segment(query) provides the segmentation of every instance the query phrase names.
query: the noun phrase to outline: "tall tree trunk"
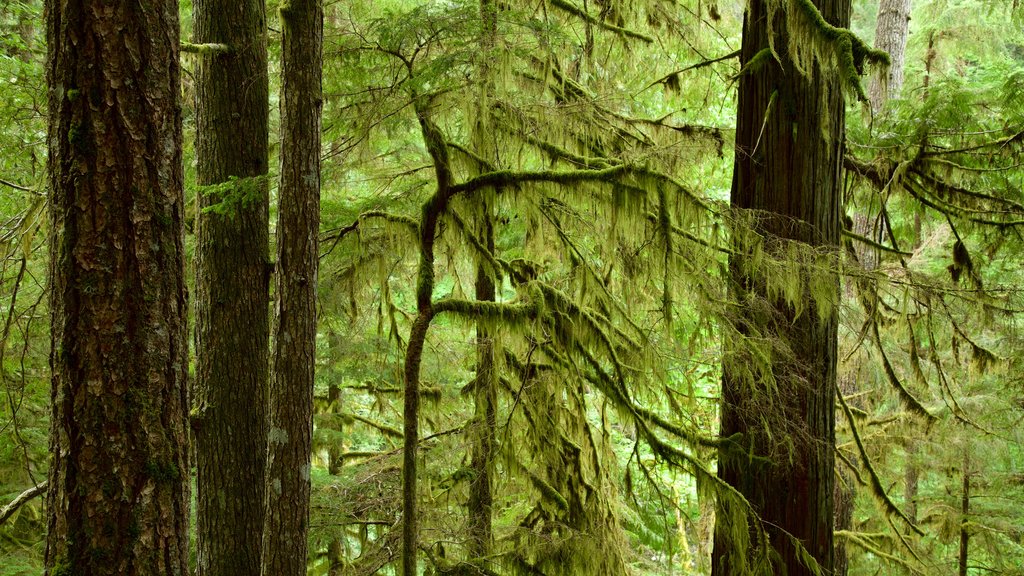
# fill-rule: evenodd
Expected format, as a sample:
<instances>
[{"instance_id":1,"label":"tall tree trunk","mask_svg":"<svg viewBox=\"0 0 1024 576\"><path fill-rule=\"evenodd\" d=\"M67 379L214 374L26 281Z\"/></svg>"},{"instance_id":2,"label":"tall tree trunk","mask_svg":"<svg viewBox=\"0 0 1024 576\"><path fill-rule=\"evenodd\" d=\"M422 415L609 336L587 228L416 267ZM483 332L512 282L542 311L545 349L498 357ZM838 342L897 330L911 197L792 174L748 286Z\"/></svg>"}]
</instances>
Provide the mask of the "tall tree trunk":
<instances>
[{"instance_id":1,"label":"tall tree trunk","mask_svg":"<svg viewBox=\"0 0 1024 576\"><path fill-rule=\"evenodd\" d=\"M728 442L719 452L719 476L746 498L762 523L773 551L737 549L734 536L744 528L728 525L728 518L736 518L735 509L722 509L717 517L712 573L717 576L736 575L751 553L770 557L774 572L797 576L812 574L795 542L799 542L827 575L833 567L834 412L836 369L838 280L828 271L792 270L801 277L800 295L791 302L766 289L770 278L742 253L746 231L733 229L737 254L730 259L733 300L740 304L732 323L740 331L723 364L722 438L741 434L740 447ZM735 160L731 202L741 215L754 211L751 221L767 253L781 258L787 241L796 241L801 249L834 252L838 246L844 106L839 74L815 63L805 76L799 73L788 51L787 19L783 11L770 11L764 0L752 0L745 15L740 62L744 65L773 45L781 62L769 56L762 64L747 68L740 78ZM828 23L842 28L849 24L849 0L819 0L814 3ZM752 376L747 346L770 346L771 375ZM816 291L810 290L809 274L829 274L829 279L815 278Z\"/></svg>"},{"instance_id":2,"label":"tall tree trunk","mask_svg":"<svg viewBox=\"0 0 1024 576\"><path fill-rule=\"evenodd\" d=\"M874 47L889 54L890 62L885 84L877 76L872 79L869 89L869 99L872 110L876 112L881 109L888 95L898 93L903 85L905 52L909 28L911 0L880 0L877 16L876 33Z\"/></svg>"},{"instance_id":3,"label":"tall tree trunk","mask_svg":"<svg viewBox=\"0 0 1024 576\"><path fill-rule=\"evenodd\" d=\"M476 375L474 387L475 407L471 434L473 443L471 465L473 472L468 503L469 521L470 555L482 562L489 555L492 541L492 512L493 502L491 470L493 466L497 400L496 376L494 362L494 339L483 322L478 322L476 331L477 343ZM475 296L478 301L495 302L495 282L481 264L476 271ZM481 210L483 238L489 250L494 251L493 229L490 220L490 207L485 205Z\"/></svg>"},{"instance_id":4,"label":"tall tree trunk","mask_svg":"<svg viewBox=\"0 0 1024 576\"><path fill-rule=\"evenodd\" d=\"M264 4L262 0L195 0L194 5L194 37L196 43L227 45L228 53L200 54L196 68L196 133L197 179L201 189L197 221L196 338L196 375L193 416L197 453L197 576L252 575L260 573L267 448L266 404L267 400L269 320L268 205L268 83Z\"/></svg>"},{"instance_id":5,"label":"tall tree trunk","mask_svg":"<svg viewBox=\"0 0 1024 576\"><path fill-rule=\"evenodd\" d=\"M177 2L169 0L111 5L103 0L67 0L46 2L49 102L49 184L52 405L46 563L47 574L184 575L188 573L187 309L183 252L183 183L179 94L179 30Z\"/></svg>"},{"instance_id":6,"label":"tall tree trunk","mask_svg":"<svg viewBox=\"0 0 1024 576\"><path fill-rule=\"evenodd\" d=\"M970 474L970 460L969 456L966 452L963 459L962 482L961 505L960 533L958 567L958 572L959 576L967 576L968 572L969 529L970 499L970 489L971 485Z\"/></svg>"},{"instance_id":7,"label":"tall tree trunk","mask_svg":"<svg viewBox=\"0 0 1024 576\"><path fill-rule=\"evenodd\" d=\"M267 503L264 532L262 573L267 576L305 576L309 521L310 477L317 320L318 241L320 193L320 148L323 11L321 0L291 0L281 11L282 42L281 153L281 170L277 240L276 302L273 375L270 388L270 410L267 473Z\"/></svg>"},{"instance_id":8,"label":"tall tree trunk","mask_svg":"<svg viewBox=\"0 0 1024 576\"><path fill-rule=\"evenodd\" d=\"M469 555L483 562L489 554L492 541L492 514L493 502L491 469L493 464L497 401L496 375L494 369L494 340L484 322L478 322L476 329L477 343L476 376L474 390L474 414L471 432L473 444L471 465L473 472L468 503L469 515ZM490 123L490 101L493 96L490 62L497 36L497 9L493 0L480 0L480 11L482 27L481 46L483 53L480 69L481 96L472 138L477 153L486 160L493 161L495 154L493 136L488 128ZM484 246L493 254L495 248L491 205L485 198L479 206L477 231ZM483 264L478 264L475 285L475 298L479 301L494 302L496 297L494 280Z\"/></svg>"}]
</instances>

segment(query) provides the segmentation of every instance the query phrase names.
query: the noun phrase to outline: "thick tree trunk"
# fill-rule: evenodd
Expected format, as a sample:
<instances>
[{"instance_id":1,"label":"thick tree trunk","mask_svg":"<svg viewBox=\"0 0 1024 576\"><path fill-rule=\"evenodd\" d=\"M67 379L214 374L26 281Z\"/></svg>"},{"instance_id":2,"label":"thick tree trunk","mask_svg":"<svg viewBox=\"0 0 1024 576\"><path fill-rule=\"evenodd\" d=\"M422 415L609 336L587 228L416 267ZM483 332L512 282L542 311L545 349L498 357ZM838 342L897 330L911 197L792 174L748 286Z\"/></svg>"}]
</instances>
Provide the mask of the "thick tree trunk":
<instances>
[{"instance_id":1,"label":"thick tree trunk","mask_svg":"<svg viewBox=\"0 0 1024 576\"><path fill-rule=\"evenodd\" d=\"M731 576L749 554L765 553L772 558L773 572L797 576L811 574L794 542L799 542L827 575L833 567L834 401L836 390L836 358L838 281L829 271L792 270L800 275L801 293L794 302L768 293L764 273L742 253L746 232L737 228L734 232L738 254L731 258L732 296L740 305L732 322L743 336L731 343L723 368L722 437L742 434L739 447L730 442L719 451L719 475L747 499L762 522L773 551L737 549L733 536L744 528L727 525L728 511L718 514L712 572L717 576ZM839 231L841 149L843 140L844 106L839 76L833 69L823 73L818 64L801 76L787 51L786 16L779 10L771 27L780 63L769 57L762 65L749 68L740 78L735 162L731 205L753 221L754 230L764 237L765 252L781 258L785 241L796 241L803 251L814 249L825 263L833 260L820 254L838 250ZM769 45L769 12L763 0L749 2L744 22L741 61L744 66ZM843 28L849 24L849 0L820 0L815 3L826 22ZM752 375L748 346L770 346L771 377ZM810 291L809 274L827 274L828 278L814 278L815 292Z\"/></svg>"},{"instance_id":2,"label":"thick tree trunk","mask_svg":"<svg viewBox=\"0 0 1024 576\"><path fill-rule=\"evenodd\" d=\"M197 453L197 576L259 575L264 514L269 321L268 204L268 87L265 20L263 0L195 0L194 5L194 42L226 44L230 52L196 57L196 131L197 179L201 189L197 222L196 337L196 375L193 416Z\"/></svg>"},{"instance_id":3,"label":"thick tree trunk","mask_svg":"<svg viewBox=\"0 0 1024 576\"><path fill-rule=\"evenodd\" d=\"M47 574L184 575L188 573L187 339L183 247L183 184L179 93L179 31L177 2L118 3L114 9L103 0L65 0L46 2L49 102L49 182L52 408L46 563Z\"/></svg>"},{"instance_id":4,"label":"thick tree trunk","mask_svg":"<svg viewBox=\"0 0 1024 576\"><path fill-rule=\"evenodd\" d=\"M262 573L267 576L305 576L309 519L311 450L317 323L318 240L320 193L320 147L323 14L321 0L292 0L281 11L282 40L281 167L277 245L276 303L273 374L270 389L270 411L267 471L267 502L264 532Z\"/></svg>"},{"instance_id":5,"label":"thick tree trunk","mask_svg":"<svg viewBox=\"0 0 1024 576\"><path fill-rule=\"evenodd\" d=\"M869 99L873 112L880 110L889 94L898 94L903 84L905 55L909 27L911 0L880 0L877 16L876 33L874 48L888 52L890 59L890 64L885 85L876 77L872 79L869 89Z\"/></svg>"}]
</instances>

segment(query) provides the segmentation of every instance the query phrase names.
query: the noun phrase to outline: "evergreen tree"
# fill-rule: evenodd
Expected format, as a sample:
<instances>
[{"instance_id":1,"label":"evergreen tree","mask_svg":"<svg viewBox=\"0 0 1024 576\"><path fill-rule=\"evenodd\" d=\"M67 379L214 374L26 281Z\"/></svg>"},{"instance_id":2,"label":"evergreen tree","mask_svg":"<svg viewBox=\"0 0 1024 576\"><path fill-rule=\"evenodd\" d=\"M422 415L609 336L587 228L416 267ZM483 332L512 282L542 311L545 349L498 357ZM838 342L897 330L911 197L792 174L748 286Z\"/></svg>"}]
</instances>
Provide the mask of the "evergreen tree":
<instances>
[{"instance_id":1,"label":"evergreen tree","mask_svg":"<svg viewBox=\"0 0 1024 576\"><path fill-rule=\"evenodd\" d=\"M850 3L840 0L782 2L756 0L748 5L744 20L735 155L731 201L738 222L733 227L733 253L730 258L731 292L737 311L727 318L722 391L721 438L729 440L719 449L718 476L736 489L753 511L752 530L742 521L735 499L721 499L717 520L712 575L735 576L748 573L831 574L833 565L833 509L838 279L836 273L840 228L842 154L844 134L844 91L859 92L858 75L869 52L849 31ZM766 258L784 259L783 278L770 277L760 265L762 250Z\"/></svg>"},{"instance_id":2,"label":"evergreen tree","mask_svg":"<svg viewBox=\"0 0 1024 576\"><path fill-rule=\"evenodd\" d=\"M320 199L320 152L323 9L321 0L292 0L280 13L282 26L281 173L278 204L276 297L275 304L273 371L269 396L269 425L265 523L263 529L262 574L269 576L300 576L306 574L310 489L314 376L316 359L318 250Z\"/></svg>"},{"instance_id":3,"label":"evergreen tree","mask_svg":"<svg viewBox=\"0 0 1024 576\"><path fill-rule=\"evenodd\" d=\"M268 221L268 79L264 0L197 0L194 4L194 40L201 48L196 63L196 177L200 188L196 224L196 374L192 414L196 451L197 483L197 572L199 576L253 575L260 573L267 448L266 414L268 377L269 302Z\"/></svg>"},{"instance_id":4,"label":"evergreen tree","mask_svg":"<svg viewBox=\"0 0 1024 576\"><path fill-rule=\"evenodd\" d=\"M103 1L47 2L46 23L48 51L47 72L50 111L49 152L50 283L52 399L46 569L48 574L182 575L188 573L188 480L186 295L184 278L182 141L179 99L179 27L176 1L123 5L114 11Z\"/></svg>"}]
</instances>

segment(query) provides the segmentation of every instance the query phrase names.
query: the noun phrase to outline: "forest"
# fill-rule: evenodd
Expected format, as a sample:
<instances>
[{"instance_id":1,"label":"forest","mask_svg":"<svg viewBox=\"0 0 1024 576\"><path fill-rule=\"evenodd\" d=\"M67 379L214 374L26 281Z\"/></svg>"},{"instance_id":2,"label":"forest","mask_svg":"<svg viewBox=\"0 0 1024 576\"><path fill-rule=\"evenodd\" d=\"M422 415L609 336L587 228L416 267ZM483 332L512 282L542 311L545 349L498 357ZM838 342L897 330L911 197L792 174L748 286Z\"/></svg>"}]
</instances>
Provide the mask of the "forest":
<instances>
[{"instance_id":1,"label":"forest","mask_svg":"<svg viewBox=\"0 0 1024 576\"><path fill-rule=\"evenodd\" d=\"M1024 576L1024 5L1013 0L266 0L2 0L0 12L0 575L370 576L936 575Z\"/></svg>"}]
</instances>

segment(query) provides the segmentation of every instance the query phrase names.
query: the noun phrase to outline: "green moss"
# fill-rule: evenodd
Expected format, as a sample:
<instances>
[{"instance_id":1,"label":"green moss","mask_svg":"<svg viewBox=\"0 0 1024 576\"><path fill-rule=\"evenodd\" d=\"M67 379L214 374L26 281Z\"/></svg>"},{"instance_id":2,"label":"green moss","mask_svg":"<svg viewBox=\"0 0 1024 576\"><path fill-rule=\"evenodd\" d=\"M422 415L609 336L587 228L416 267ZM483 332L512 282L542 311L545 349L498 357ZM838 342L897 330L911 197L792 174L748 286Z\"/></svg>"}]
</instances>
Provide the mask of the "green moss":
<instances>
[{"instance_id":1,"label":"green moss","mask_svg":"<svg viewBox=\"0 0 1024 576\"><path fill-rule=\"evenodd\" d=\"M68 130L68 142L75 151L80 154L84 154L89 151L88 136L88 129L78 122L73 122Z\"/></svg>"},{"instance_id":2,"label":"green moss","mask_svg":"<svg viewBox=\"0 0 1024 576\"><path fill-rule=\"evenodd\" d=\"M146 475L160 483L169 483L178 481L181 477L180 470L174 462L165 462L153 459L150 459L145 463L144 468Z\"/></svg>"},{"instance_id":3,"label":"green moss","mask_svg":"<svg viewBox=\"0 0 1024 576\"><path fill-rule=\"evenodd\" d=\"M62 559L53 566L50 571L51 576L74 576L75 573L70 562L66 559Z\"/></svg>"}]
</instances>

